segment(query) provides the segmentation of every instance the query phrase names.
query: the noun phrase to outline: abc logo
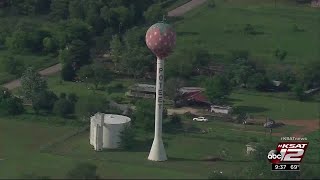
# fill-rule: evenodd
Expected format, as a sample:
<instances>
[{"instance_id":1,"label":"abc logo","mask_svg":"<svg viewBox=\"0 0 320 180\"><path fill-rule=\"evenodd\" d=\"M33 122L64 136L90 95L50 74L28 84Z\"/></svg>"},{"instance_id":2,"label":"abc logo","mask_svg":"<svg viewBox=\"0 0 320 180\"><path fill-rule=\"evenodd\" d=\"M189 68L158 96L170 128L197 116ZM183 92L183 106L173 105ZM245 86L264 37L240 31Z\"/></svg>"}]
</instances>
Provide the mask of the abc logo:
<instances>
[{"instance_id":1,"label":"abc logo","mask_svg":"<svg viewBox=\"0 0 320 180\"><path fill-rule=\"evenodd\" d=\"M268 159L271 160L280 160L282 157L280 153L277 153L279 152L275 150L271 150L268 154Z\"/></svg>"}]
</instances>

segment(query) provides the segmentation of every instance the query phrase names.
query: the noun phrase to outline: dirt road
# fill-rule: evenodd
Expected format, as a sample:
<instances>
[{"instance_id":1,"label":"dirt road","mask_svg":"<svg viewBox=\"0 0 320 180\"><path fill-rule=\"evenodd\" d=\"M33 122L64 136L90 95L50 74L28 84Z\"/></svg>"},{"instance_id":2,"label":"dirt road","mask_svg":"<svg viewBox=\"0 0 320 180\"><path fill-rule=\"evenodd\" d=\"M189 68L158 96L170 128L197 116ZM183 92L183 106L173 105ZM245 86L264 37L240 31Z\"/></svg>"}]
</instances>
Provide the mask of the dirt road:
<instances>
[{"instance_id":1,"label":"dirt road","mask_svg":"<svg viewBox=\"0 0 320 180\"><path fill-rule=\"evenodd\" d=\"M39 72L40 75L44 76L48 76L53 75L59 72L60 70L61 72L62 67L60 63L55 65L54 65L48 68L44 69L40 71ZM21 86L21 84L20 79L15 79L17 80L14 80L10 82L3 85L3 87L8 88L6 89L12 90L20 86Z\"/></svg>"},{"instance_id":2,"label":"dirt road","mask_svg":"<svg viewBox=\"0 0 320 180\"><path fill-rule=\"evenodd\" d=\"M168 12L168 16L171 17L177 17L182 16L189 11L201 5L207 1L208 0L193 0L173 10Z\"/></svg>"},{"instance_id":3,"label":"dirt road","mask_svg":"<svg viewBox=\"0 0 320 180\"><path fill-rule=\"evenodd\" d=\"M281 122L287 125L289 125L300 126L301 128L299 129L290 136L297 137L304 137L308 134L315 131L319 131L320 127L319 128L320 122L320 120L282 120L278 121Z\"/></svg>"}]
</instances>

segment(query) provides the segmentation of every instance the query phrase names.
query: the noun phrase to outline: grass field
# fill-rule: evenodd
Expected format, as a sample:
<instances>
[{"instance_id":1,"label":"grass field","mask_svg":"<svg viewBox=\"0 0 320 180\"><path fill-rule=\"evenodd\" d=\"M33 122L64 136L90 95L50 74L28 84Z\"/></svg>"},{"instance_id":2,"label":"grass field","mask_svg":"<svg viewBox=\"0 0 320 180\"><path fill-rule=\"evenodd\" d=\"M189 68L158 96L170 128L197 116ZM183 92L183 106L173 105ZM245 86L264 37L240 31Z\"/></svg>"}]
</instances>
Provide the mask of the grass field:
<instances>
[{"instance_id":1,"label":"grass field","mask_svg":"<svg viewBox=\"0 0 320 180\"><path fill-rule=\"evenodd\" d=\"M130 152L124 151L109 150L101 152L95 152L89 144L89 136L88 132L73 137L50 148L48 153L40 153L39 148L45 144L78 128L74 126L59 125L43 122L36 122L18 117L17 118L0 118L1 135L0 139L2 143L0 151L0 158L5 160L0 161L0 178L18 178L22 173L33 172L39 175L46 175L55 178L63 178L66 172L72 168L76 163L83 162L90 162L98 166L98 174L104 178L178 178L207 178L209 172L213 170L223 171L227 175L231 177L242 172L244 166L249 166L252 162L245 154L245 145L249 142L265 139L264 134L260 133L245 132L241 127L237 127L230 123L226 123L211 121L207 123L192 122L189 118L183 118L183 122L200 129L213 128L213 132L207 134L189 133L185 134L176 132L174 133L164 133L164 139L169 161L162 163L154 163L147 160L148 153L152 142L144 142ZM226 151L225 161L207 162L200 159L210 156L221 157L222 151ZM314 157L315 149L314 148L308 153ZM280 138L272 137L275 144ZM309 136L316 138L316 133ZM259 131L259 127L255 130ZM144 139L140 135L140 139Z\"/></svg>"},{"instance_id":2,"label":"grass field","mask_svg":"<svg viewBox=\"0 0 320 180\"><path fill-rule=\"evenodd\" d=\"M239 108L251 114L258 115L268 116L275 119L288 120L309 120L307 119L314 120L319 119L320 107L319 102L302 102L295 100L266 96L262 94L246 92L234 92L231 96L234 106Z\"/></svg>"},{"instance_id":3,"label":"grass field","mask_svg":"<svg viewBox=\"0 0 320 180\"><path fill-rule=\"evenodd\" d=\"M318 9L305 6L298 6L294 3L289 3L285 0L278 0L278 4L276 8L274 6L274 1L270 0L255 1L251 0L240 0L238 1L216 1L217 6L214 8L210 8L205 5L185 15L184 20L180 21L176 24L177 34L177 49L202 43L205 45L210 52L216 55L216 61L225 61L232 50L248 50L254 59L271 64L279 64L280 62L274 56L274 51L278 48L289 53L283 63L296 64L300 64L306 61L319 59L320 54L317 46L319 43L320 14ZM243 30L247 24L251 24L258 32L264 32L257 35L245 35ZM294 32L294 25L297 25L304 32Z\"/></svg>"}]
</instances>

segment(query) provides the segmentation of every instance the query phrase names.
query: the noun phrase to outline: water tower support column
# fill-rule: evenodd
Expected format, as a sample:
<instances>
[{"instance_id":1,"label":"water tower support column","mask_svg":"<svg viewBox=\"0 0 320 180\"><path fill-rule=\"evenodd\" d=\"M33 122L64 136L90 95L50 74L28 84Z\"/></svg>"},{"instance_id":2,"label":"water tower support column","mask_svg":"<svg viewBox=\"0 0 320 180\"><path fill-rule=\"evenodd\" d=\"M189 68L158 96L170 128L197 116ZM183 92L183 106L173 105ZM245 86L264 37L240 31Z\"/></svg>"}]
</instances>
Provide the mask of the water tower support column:
<instances>
[{"instance_id":1,"label":"water tower support column","mask_svg":"<svg viewBox=\"0 0 320 180\"><path fill-rule=\"evenodd\" d=\"M155 113L155 133L153 143L149 154L148 159L154 161L166 161L167 159L166 151L165 150L162 139L162 121L163 103L164 89L163 91L164 83L164 60L159 58L157 58L157 71L156 88L156 92Z\"/></svg>"}]
</instances>

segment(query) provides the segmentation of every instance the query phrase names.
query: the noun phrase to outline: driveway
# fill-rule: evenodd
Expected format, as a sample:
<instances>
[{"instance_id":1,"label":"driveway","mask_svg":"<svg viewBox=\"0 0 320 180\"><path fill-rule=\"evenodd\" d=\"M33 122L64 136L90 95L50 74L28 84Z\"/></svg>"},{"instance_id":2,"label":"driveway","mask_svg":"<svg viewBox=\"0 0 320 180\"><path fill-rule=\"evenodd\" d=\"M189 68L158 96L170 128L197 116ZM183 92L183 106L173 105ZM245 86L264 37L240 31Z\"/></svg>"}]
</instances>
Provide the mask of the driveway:
<instances>
[{"instance_id":1,"label":"driveway","mask_svg":"<svg viewBox=\"0 0 320 180\"><path fill-rule=\"evenodd\" d=\"M54 65L48 68L44 69L40 71L39 72L40 75L44 76L48 76L53 75L61 71L62 67L62 66L59 62L59 64ZM14 80L3 85L3 87L7 88L8 90L12 90L20 86L21 86L21 84L20 79L15 79L17 80Z\"/></svg>"},{"instance_id":2,"label":"driveway","mask_svg":"<svg viewBox=\"0 0 320 180\"><path fill-rule=\"evenodd\" d=\"M171 17L177 17L182 16L189 11L205 3L208 0L193 0L189 2L179 7L178 7L175 9L168 12L168 16Z\"/></svg>"}]
</instances>

